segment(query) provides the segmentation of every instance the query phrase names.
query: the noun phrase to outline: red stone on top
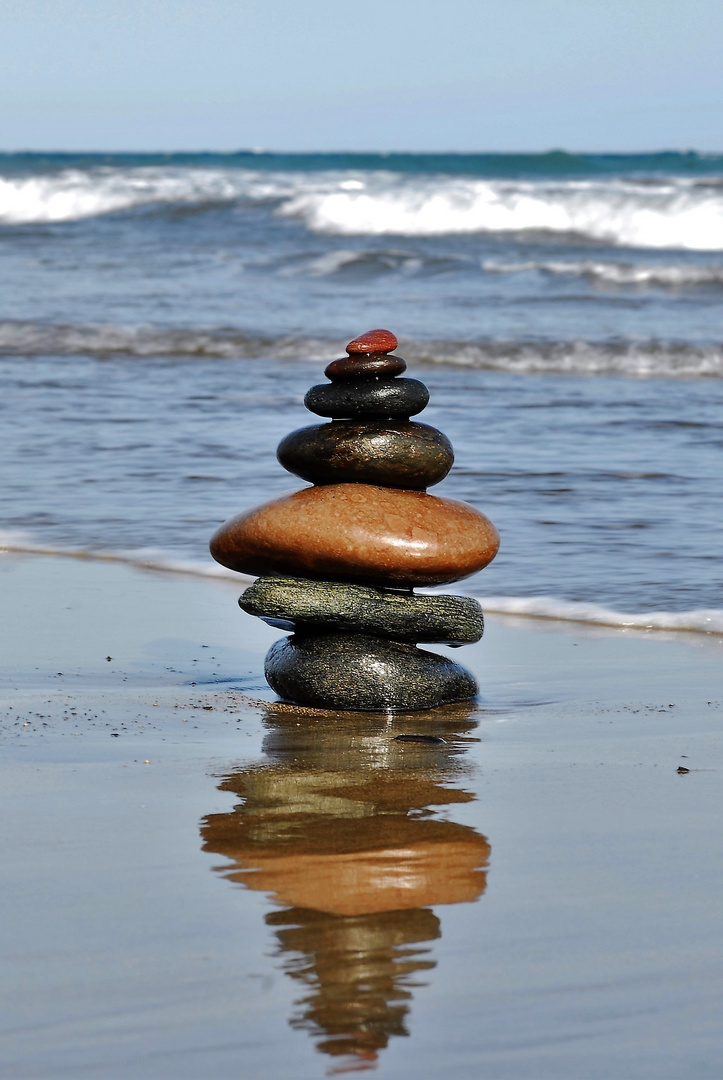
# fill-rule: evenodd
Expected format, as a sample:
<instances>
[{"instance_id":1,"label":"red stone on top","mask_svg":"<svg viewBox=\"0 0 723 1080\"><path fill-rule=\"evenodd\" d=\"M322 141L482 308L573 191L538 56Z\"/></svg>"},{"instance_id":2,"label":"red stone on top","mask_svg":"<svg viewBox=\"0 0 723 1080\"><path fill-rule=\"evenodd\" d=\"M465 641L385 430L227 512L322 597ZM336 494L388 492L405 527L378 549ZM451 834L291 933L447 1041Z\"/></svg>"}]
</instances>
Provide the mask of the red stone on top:
<instances>
[{"instance_id":1,"label":"red stone on top","mask_svg":"<svg viewBox=\"0 0 723 1080\"><path fill-rule=\"evenodd\" d=\"M369 353L384 354L392 352L398 347L398 340L392 332L384 329L375 329L361 335L349 343L346 348L346 352L350 355Z\"/></svg>"}]
</instances>

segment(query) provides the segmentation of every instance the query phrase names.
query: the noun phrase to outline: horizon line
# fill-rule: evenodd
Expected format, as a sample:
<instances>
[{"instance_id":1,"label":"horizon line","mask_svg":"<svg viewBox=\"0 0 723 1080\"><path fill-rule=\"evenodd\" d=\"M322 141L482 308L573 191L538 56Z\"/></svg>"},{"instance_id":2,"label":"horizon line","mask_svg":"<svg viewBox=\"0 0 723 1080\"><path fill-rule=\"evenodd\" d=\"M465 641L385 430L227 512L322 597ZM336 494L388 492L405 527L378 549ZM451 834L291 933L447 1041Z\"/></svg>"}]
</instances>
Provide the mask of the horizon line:
<instances>
[{"instance_id":1,"label":"horizon line","mask_svg":"<svg viewBox=\"0 0 723 1080\"><path fill-rule=\"evenodd\" d=\"M258 156L330 156L334 155L353 156L454 156L461 157L484 156L513 156L538 157L558 155L563 156L613 156L618 157L671 155L708 157L723 156L723 150L698 150L693 147L626 150L588 150L554 147L544 150L519 149L513 150L488 149L482 150L462 150L442 149L432 150L312 149L296 150L249 147L240 147L233 149L214 149L205 148L144 149L98 149L18 148L10 149L0 148L0 155L9 156L53 155L57 156L102 155L199 155L232 156L241 155Z\"/></svg>"}]
</instances>

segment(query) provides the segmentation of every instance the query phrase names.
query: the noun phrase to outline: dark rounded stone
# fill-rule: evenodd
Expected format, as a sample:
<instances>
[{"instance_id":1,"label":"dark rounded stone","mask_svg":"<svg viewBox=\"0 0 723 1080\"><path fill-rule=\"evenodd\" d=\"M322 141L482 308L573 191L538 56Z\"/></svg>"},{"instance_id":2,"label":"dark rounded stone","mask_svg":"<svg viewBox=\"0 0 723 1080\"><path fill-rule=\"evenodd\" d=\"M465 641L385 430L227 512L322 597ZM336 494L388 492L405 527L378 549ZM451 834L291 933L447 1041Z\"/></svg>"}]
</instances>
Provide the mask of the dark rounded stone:
<instances>
[{"instance_id":1,"label":"dark rounded stone","mask_svg":"<svg viewBox=\"0 0 723 1080\"><path fill-rule=\"evenodd\" d=\"M397 356L379 353L353 355L333 361L326 368L324 374L332 381L354 378L373 377L392 377L403 374L407 366L405 360Z\"/></svg>"},{"instance_id":2,"label":"dark rounded stone","mask_svg":"<svg viewBox=\"0 0 723 1080\"><path fill-rule=\"evenodd\" d=\"M315 484L355 482L398 488L422 490L440 482L448 473L454 461L453 449L448 439L438 430L428 425L405 420L379 420L367 421L339 420L331 423L306 427L290 433L279 444L277 455L280 464L290 472Z\"/></svg>"},{"instance_id":3,"label":"dark rounded stone","mask_svg":"<svg viewBox=\"0 0 723 1080\"><path fill-rule=\"evenodd\" d=\"M346 350L348 354L383 353L391 353L398 347L398 341L395 335L386 329L375 329L357 337L347 345Z\"/></svg>"},{"instance_id":4,"label":"dark rounded stone","mask_svg":"<svg viewBox=\"0 0 723 1080\"><path fill-rule=\"evenodd\" d=\"M289 576L265 576L260 578L239 598L239 605L244 611L282 629L328 633L332 632L369 634L411 643L434 642L457 646L479 641L484 631L483 613L478 603L472 598L447 595L416 595L335 581L321 581Z\"/></svg>"},{"instance_id":5,"label":"dark rounded stone","mask_svg":"<svg viewBox=\"0 0 723 1080\"><path fill-rule=\"evenodd\" d=\"M308 410L319 415L336 419L361 417L370 418L401 417L407 418L422 411L429 402L429 392L426 386L418 380L403 378L347 380L313 386L306 394L304 404Z\"/></svg>"},{"instance_id":6,"label":"dark rounded stone","mask_svg":"<svg viewBox=\"0 0 723 1080\"><path fill-rule=\"evenodd\" d=\"M276 642L268 652L265 663L265 675L270 686L281 698L295 703L319 708L369 711L407 709L427 709L453 702L472 699L478 693L473 675L446 657L418 649L414 646L371 636L334 634L330 635L294 636Z\"/></svg>"}]
</instances>

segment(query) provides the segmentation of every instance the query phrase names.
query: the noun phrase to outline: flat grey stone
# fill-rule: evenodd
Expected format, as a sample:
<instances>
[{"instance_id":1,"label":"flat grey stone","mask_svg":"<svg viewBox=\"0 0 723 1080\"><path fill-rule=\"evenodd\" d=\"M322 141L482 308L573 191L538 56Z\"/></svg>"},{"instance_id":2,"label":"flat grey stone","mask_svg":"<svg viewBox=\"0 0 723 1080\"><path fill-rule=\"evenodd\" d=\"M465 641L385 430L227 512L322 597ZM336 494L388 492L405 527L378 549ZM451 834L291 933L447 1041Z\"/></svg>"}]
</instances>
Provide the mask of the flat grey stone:
<instances>
[{"instance_id":1,"label":"flat grey stone","mask_svg":"<svg viewBox=\"0 0 723 1080\"><path fill-rule=\"evenodd\" d=\"M456 646L478 641L483 636L484 624L482 609L474 599L449 595L416 595L342 582L319 581L288 576L265 576L260 578L239 598L239 604L244 611L282 629L318 632L334 632L370 634L405 642L434 642Z\"/></svg>"},{"instance_id":2,"label":"flat grey stone","mask_svg":"<svg viewBox=\"0 0 723 1080\"><path fill-rule=\"evenodd\" d=\"M427 709L450 703L474 698L477 692L476 682L469 672L449 659L403 643L365 635L327 634L304 636L298 634L275 642L266 656L265 673L269 685L282 698L293 703L324 709L359 710L363 711Z\"/></svg>"},{"instance_id":3,"label":"flat grey stone","mask_svg":"<svg viewBox=\"0 0 723 1080\"><path fill-rule=\"evenodd\" d=\"M432 426L408 420L389 419L385 420L337 420L330 423L305 427L288 434L279 445L277 455L280 464L290 472L316 484L355 482L417 490L423 490L443 480L452 466L455 458L449 439Z\"/></svg>"},{"instance_id":4,"label":"flat grey stone","mask_svg":"<svg viewBox=\"0 0 723 1080\"><path fill-rule=\"evenodd\" d=\"M366 418L409 417L422 411L429 402L429 391L423 383L415 379L403 378L366 378L345 380L313 386L306 394L304 403L308 410L322 416L337 419L362 417Z\"/></svg>"}]
</instances>

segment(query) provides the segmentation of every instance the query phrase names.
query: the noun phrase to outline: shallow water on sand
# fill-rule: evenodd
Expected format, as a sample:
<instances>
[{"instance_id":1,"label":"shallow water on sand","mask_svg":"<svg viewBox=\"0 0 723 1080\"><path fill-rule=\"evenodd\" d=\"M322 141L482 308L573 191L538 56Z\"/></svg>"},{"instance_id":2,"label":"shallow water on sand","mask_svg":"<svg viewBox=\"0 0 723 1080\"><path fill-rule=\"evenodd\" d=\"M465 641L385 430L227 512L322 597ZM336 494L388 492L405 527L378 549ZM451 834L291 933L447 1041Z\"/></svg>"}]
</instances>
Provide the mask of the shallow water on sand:
<instances>
[{"instance_id":1,"label":"shallow water on sand","mask_svg":"<svg viewBox=\"0 0 723 1080\"><path fill-rule=\"evenodd\" d=\"M721 410L723 382L583 378L559 375L527 376L416 365L413 371L429 384L433 400L421 418L446 432L455 446L456 463L448 479L432 491L471 502L492 517L503 538L496 562L463 586L498 607L534 602L532 611L622 621L625 613L670 612L660 623L723 630L723 613L695 611L720 607L719 527L723 511ZM4 384L6 481L0 496L6 544L129 554L131 558L213 572L206 542L219 523L236 512L301 485L275 462L275 447L287 432L316 419L302 408L303 393L322 374L316 364L273 360L103 360L69 357L0 360Z\"/></svg>"}]
</instances>

